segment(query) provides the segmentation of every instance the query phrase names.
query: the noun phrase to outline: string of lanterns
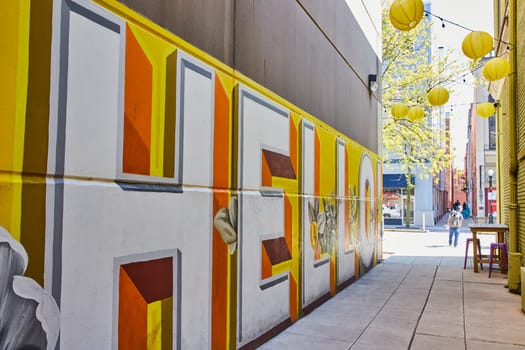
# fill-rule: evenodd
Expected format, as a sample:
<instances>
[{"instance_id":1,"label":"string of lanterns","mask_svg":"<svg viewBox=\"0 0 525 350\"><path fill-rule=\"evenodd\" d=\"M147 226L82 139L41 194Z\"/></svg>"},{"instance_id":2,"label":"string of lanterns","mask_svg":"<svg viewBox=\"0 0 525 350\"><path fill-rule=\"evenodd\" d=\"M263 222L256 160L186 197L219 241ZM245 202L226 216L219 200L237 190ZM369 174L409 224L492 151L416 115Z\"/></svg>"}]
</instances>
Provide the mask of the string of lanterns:
<instances>
[{"instance_id":1,"label":"string of lanterns","mask_svg":"<svg viewBox=\"0 0 525 350\"><path fill-rule=\"evenodd\" d=\"M396 28L403 31L409 31L416 27L422 19L425 11L422 0L394 0L389 9L389 16L391 24ZM492 51L494 42L493 37L488 33L481 31L471 31L464 39L462 43L462 51L464 55L471 59L476 60L483 57ZM510 65L507 59L500 57L496 57L487 61L484 66L482 72L484 78L491 82L504 78L510 73ZM422 108L418 107L409 108L405 105L396 102L392 107L391 113L395 119L401 119L407 116L412 121L416 121L424 117L424 112ZM429 103L433 106L440 106L446 104L449 98L449 94L448 90L442 87L433 87L427 94ZM489 102L485 102L478 105L476 110L479 117L489 117L493 115L495 111L494 105Z\"/></svg>"}]
</instances>

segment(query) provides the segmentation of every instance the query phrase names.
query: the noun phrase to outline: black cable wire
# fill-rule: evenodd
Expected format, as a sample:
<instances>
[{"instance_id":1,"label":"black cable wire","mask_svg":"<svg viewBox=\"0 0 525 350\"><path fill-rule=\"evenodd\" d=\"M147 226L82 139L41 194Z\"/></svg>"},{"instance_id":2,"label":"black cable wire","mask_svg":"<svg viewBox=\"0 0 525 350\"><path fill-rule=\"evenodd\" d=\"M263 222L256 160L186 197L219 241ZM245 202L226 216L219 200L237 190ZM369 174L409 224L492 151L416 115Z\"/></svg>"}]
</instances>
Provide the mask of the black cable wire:
<instances>
[{"instance_id":1,"label":"black cable wire","mask_svg":"<svg viewBox=\"0 0 525 350\"><path fill-rule=\"evenodd\" d=\"M439 19L442 23L442 27L445 28L445 23L449 23L450 24L458 27L471 32L474 32L475 30L469 28L455 22L446 19L438 15L431 13L430 11L424 10L424 13L427 15L433 16ZM511 47L513 47L513 45L503 40L493 37L492 38L497 41L501 42Z\"/></svg>"}]
</instances>

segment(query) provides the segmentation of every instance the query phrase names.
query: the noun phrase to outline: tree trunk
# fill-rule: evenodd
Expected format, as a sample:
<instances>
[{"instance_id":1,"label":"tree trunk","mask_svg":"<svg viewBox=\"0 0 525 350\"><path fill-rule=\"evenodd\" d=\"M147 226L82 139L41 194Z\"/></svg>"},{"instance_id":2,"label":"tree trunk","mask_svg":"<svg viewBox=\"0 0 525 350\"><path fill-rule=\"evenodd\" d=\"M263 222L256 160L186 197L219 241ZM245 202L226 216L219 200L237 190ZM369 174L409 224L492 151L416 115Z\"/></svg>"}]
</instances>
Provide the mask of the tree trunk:
<instances>
[{"instance_id":1,"label":"tree trunk","mask_svg":"<svg viewBox=\"0 0 525 350\"><path fill-rule=\"evenodd\" d=\"M410 227L410 204L412 184L411 181L411 172L409 167L407 170L406 177L406 181L407 187L406 185L405 210L405 227L408 228Z\"/></svg>"}]
</instances>

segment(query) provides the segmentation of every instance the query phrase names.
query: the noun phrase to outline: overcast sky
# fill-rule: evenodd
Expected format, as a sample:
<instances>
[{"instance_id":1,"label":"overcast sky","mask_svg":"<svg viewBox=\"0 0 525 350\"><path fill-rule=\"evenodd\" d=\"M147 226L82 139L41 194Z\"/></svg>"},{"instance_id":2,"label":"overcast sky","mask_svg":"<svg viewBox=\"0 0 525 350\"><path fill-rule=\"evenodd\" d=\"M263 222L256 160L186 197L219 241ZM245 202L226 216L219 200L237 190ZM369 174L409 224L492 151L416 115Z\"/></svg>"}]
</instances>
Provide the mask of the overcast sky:
<instances>
[{"instance_id":1,"label":"overcast sky","mask_svg":"<svg viewBox=\"0 0 525 350\"><path fill-rule=\"evenodd\" d=\"M431 12L449 21L456 23L473 30L481 31L485 31L493 36L494 29L493 10L493 0L432 0L432 5ZM451 147L456 149L454 156L454 163L456 167L464 169L464 161L469 104L473 101L474 88L469 75L466 84L456 87L454 94L452 94L445 110L452 110L451 115L452 120L451 127ZM434 36L437 46L444 46L445 50L449 49L454 51L459 59L465 62L468 60L461 52L461 43L469 31L445 22L445 28L442 28L439 19L434 19Z\"/></svg>"}]
</instances>

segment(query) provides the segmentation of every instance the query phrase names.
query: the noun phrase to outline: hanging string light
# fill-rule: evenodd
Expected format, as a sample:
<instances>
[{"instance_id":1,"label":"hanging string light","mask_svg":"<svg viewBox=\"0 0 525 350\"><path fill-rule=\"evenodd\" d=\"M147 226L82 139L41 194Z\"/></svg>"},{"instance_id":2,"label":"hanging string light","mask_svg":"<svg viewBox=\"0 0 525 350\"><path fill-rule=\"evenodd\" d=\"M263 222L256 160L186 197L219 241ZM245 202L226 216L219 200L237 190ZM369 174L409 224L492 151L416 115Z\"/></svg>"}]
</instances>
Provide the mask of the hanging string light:
<instances>
[{"instance_id":1,"label":"hanging string light","mask_svg":"<svg viewBox=\"0 0 525 350\"><path fill-rule=\"evenodd\" d=\"M445 23L447 23L465 30L471 32L476 31L472 29L464 26L458 23L448 20L447 19L432 13L430 11L424 10L425 16L433 16L440 20L442 24L442 27L445 28ZM491 38L508 46L509 47L513 47L513 45L503 40L496 38Z\"/></svg>"},{"instance_id":2,"label":"hanging string light","mask_svg":"<svg viewBox=\"0 0 525 350\"><path fill-rule=\"evenodd\" d=\"M424 10L424 6L422 0L395 0L390 7L389 15L392 25L396 28L403 31L408 31L414 28L421 20L423 16Z\"/></svg>"}]
</instances>

